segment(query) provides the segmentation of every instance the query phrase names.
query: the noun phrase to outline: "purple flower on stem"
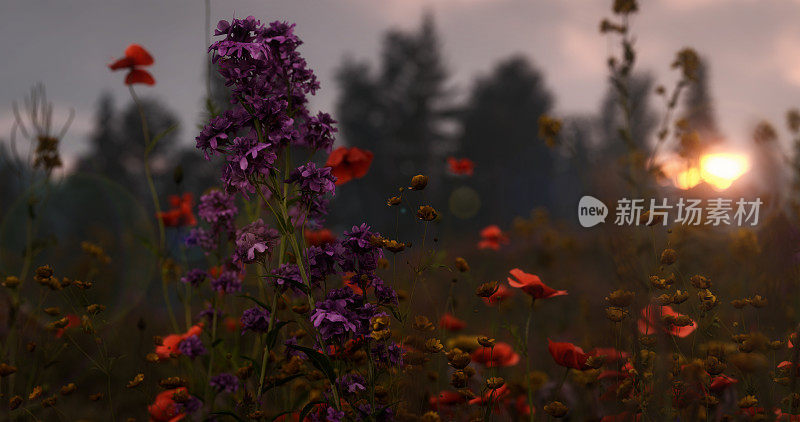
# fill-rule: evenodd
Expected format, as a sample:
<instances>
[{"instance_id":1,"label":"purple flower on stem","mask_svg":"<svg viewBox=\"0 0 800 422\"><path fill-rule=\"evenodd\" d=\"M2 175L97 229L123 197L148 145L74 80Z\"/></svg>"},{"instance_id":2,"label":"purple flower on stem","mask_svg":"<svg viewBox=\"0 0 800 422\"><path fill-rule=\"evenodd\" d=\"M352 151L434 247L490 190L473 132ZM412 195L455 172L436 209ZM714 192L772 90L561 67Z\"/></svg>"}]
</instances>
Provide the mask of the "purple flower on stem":
<instances>
[{"instance_id":1,"label":"purple flower on stem","mask_svg":"<svg viewBox=\"0 0 800 422\"><path fill-rule=\"evenodd\" d=\"M198 335L195 334L186 338L179 343L178 348L182 354L192 359L199 356L207 354L207 350L200 339Z\"/></svg>"},{"instance_id":2,"label":"purple flower on stem","mask_svg":"<svg viewBox=\"0 0 800 422\"><path fill-rule=\"evenodd\" d=\"M207 277L207 273L200 269L192 269L187 272L181 279L183 283L189 284L194 287L198 287Z\"/></svg>"},{"instance_id":3,"label":"purple flower on stem","mask_svg":"<svg viewBox=\"0 0 800 422\"><path fill-rule=\"evenodd\" d=\"M266 333L269 328L270 313L266 309L259 307L256 307L245 310L240 320L242 328L242 332L250 330L255 332Z\"/></svg>"},{"instance_id":4,"label":"purple flower on stem","mask_svg":"<svg viewBox=\"0 0 800 422\"><path fill-rule=\"evenodd\" d=\"M238 390L239 386L239 382L237 377L232 374L228 373L221 373L213 377L212 377L209 383L217 392L223 392L234 393Z\"/></svg>"},{"instance_id":5,"label":"purple flower on stem","mask_svg":"<svg viewBox=\"0 0 800 422\"><path fill-rule=\"evenodd\" d=\"M233 262L251 263L269 256L279 235L278 230L270 229L260 218L237 231L236 234L235 251L233 255Z\"/></svg>"}]
</instances>

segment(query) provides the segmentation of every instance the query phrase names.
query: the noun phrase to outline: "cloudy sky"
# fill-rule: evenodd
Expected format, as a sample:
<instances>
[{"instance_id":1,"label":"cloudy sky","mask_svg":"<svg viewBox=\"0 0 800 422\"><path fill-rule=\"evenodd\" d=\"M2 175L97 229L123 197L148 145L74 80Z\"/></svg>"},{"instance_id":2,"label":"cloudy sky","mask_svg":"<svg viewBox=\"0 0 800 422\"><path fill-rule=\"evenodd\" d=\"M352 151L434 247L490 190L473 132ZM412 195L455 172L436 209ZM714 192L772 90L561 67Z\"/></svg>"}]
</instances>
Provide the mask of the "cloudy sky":
<instances>
[{"instance_id":1,"label":"cloudy sky","mask_svg":"<svg viewBox=\"0 0 800 422\"><path fill-rule=\"evenodd\" d=\"M545 73L546 83L556 97L559 114L596 112L606 86L605 59L615 46L597 32L599 19L609 14L610 0L212 0L212 24L225 17L253 15L265 22L277 19L297 22L297 32L306 43L301 49L321 80L322 87L311 106L330 111L338 93L332 77L345 56L375 60L386 28L415 28L426 9L435 15L453 85L465 93L474 77L488 72L496 61L518 52L527 56ZM104 0L3 0L0 10L0 139L7 138L12 123L11 103L24 97L33 83L43 82L58 111L74 108L76 117L63 148L70 154L81 150L91 126L99 94L108 90L120 104L129 98L120 73L112 73L104 66L121 54L128 43L137 42L149 49L157 61L152 69L158 85L138 88L141 95L158 97L182 117L181 138L189 144L195 135L203 92L202 62L205 54L204 4L202 0L158 0L136 1ZM632 22L640 57L638 69L651 71L660 83L671 84L676 72L668 70L675 51L691 45L709 60L713 94L723 132L734 142L742 142L758 119L768 118L782 126L785 110L800 105L800 0L640 0L642 12Z\"/></svg>"}]
</instances>

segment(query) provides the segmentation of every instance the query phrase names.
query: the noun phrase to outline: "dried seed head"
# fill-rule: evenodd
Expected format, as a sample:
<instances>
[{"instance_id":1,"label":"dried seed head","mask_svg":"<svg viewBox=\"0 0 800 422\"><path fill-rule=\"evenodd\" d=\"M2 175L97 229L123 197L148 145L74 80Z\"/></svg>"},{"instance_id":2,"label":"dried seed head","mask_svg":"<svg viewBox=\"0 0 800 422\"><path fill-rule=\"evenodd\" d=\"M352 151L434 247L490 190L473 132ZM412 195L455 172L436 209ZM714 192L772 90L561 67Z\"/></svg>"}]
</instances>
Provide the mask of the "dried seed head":
<instances>
[{"instance_id":1,"label":"dried seed head","mask_svg":"<svg viewBox=\"0 0 800 422\"><path fill-rule=\"evenodd\" d=\"M707 289L711 288L711 282L708 278L701 275L695 275L690 278L690 282L695 288L700 289Z\"/></svg>"},{"instance_id":2,"label":"dried seed head","mask_svg":"<svg viewBox=\"0 0 800 422\"><path fill-rule=\"evenodd\" d=\"M441 422L441 418L437 412L433 411L428 411L420 418L420 422Z\"/></svg>"},{"instance_id":3,"label":"dried seed head","mask_svg":"<svg viewBox=\"0 0 800 422\"><path fill-rule=\"evenodd\" d=\"M660 305L665 306L663 305L668 305L672 303L673 296L670 294L665 293L655 297L655 301Z\"/></svg>"},{"instance_id":4,"label":"dried seed head","mask_svg":"<svg viewBox=\"0 0 800 422\"><path fill-rule=\"evenodd\" d=\"M139 373L129 382L127 383L126 387L128 388L132 388L136 387L141 384L144 380L144 375L143 373Z\"/></svg>"},{"instance_id":5,"label":"dried seed head","mask_svg":"<svg viewBox=\"0 0 800 422\"><path fill-rule=\"evenodd\" d=\"M477 340L480 345L484 347L488 347L490 348L494 347L495 343L496 342L494 338L490 338L485 336L479 336Z\"/></svg>"},{"instance_id":6,"label":"dried seed head","mask_svg":"<svg viewBox=\"0 0 800 422\"><path fill-rule=\"evenodd\" d=\"M451 377L450 384L455 388L463 388L467 386L470 376L466 372L462 370L452 372Z\"/></svg>"},{"instance_id":7,"label":"dried seed head","mask_svg":"<svg viewBox=\"0 0 800 422\"><path fill-rule=\"evenodd\" d=\"M546 413L552 417L557 418L562 418L568 413L569 409L566 405L558 401L554 401L545 405L543 409Z\"/></svg>"},{"instance_id":8,"label":"dried seed head","mask_svg":"<svg viewBox=\"0 0 800 422\"><path fill-rule=\"evenodd\" d=\"M677 290L675 294L672 297L672 303L675 304L680 304L686 301L689 297L689 293L686 291Z\"/></svg>"},{"instance_id":9,"label":"dried seed head","mask_svg":"<svg viewBox=\"0 0 800 422\"><path fill-rule=\"evenodd\" d=\"M499 282L487 282L480 284L476 290L476 295L480 297L486 298L491 297L495 293L496 293L499 288Z\"/></svg>"},{"instance_id":10,"label":"dried seed head","mask_svg":"<svg viewBox=\"0 0 800 422\"><path fill-rule=\"evenodd\" d=\"M739 400L738 405L741 408L746 408L753 407L758 405L758 399L753 395L748 395Z\"/></svg>"},{"instance_id":11,"label":"dried seed head","mask_svg":"<svg viewBox=\"0 0 800 422\"><path fill-rule=\"evenodd\" d=\"M18 395L15 395L9 399L9 410L14 410L18 408L21 404L23 401L22 397Z\"/></svg>"},{"instance_id":12,"label":"dried seed head","mask_svg":"<svg viewBox=\"0 0 800 422\"><path fill-rule=\"evenodd\" d=\"M46 314L52 316L56 316L60 314L60 308L58 307L48 307L43 310Z\"/></svg>"},{"instance_id":13,"label":"dried seed head","mask_svg":"<svg viewBox=\"0 0 800 422\"><path fill-rule=\"evenodd\" d=\"M665 265L671 265L675 263L678 259L678 252L673 249L668 248L661 252L661 263Z\"/></svg>"},{"instance_id":14,"label":"dried seed head","mask_svg":"<svg viewBox=\"0 0 800 422\"><path fill-rule=\"evenodd\" d=\"M163 379L159 381L159 385L163 388L168 389L173 389L181 387L185 387L189 384L186 380L180 377L174 376L175 377L170 377Z\"/></svg>"},{"instance_id":15,"label":"dried seed head","mask_svg":"<svg viewBox=\"0 0 800 422\"><path fill-rule=\"evenodd\" d=\"M411 184L408 189L415 190L423 190L427 185L428 181L428 177L424 175L418 174L420 175L413 176L411 180Z\"/></svg>"},{"instance_id":16,"label":"dried seed head","mask_svg":"<svg viewBox=\"0 0 800 422\"><path fill-rule=\"evenodd\" d=\"M606 316L610 321L615 322L620 322L629 315L628 311L622 308L616 307L606 307L605 310Z\"/></svg>"},{"instance_id":17,"label":"dried seed head","mask_svg":"<svg viewBox=\"0 0 800 422\"><path fill-rule=\"evenodd\" d=\"M3 282L2 281L2 286L7 287L5 288L13 289L17 287L20 283L20 279L14 276L7 276Z\"/></svg>"},{"instance_id":18,"label":"dried seed head","mask_svg":"<svg viewBox=\"0 0 800 422\"><path fill-rule=\"evenodd\" d=\"M60 394L66 396L72 394L75 390L76 392L77 386L73 383L69 383L69 384L62 386L60 390Z\"/></svg>"},{"instance_id":19,"label":"dried seed head","mask_svg":"<svg viewBox=\"0 0 800 422\"><path fill-rule=\"evenodd\" d=\"M486 380L487 389L494 390L501 388L505 383L505 380L501 377L492 377Z\"/></svg>"},{"instance_id":20,"label":"dried seed head","mask_svg":"<svg viewBox=\"0 0 800 422\"><path fill-rule=\"evenodd\" d=\"M416 330L424 332L427 331L434 331L435 327L430 321L427 317L420 315L415 317L412 327Z\"/></svg>"},{"instance_id":21,"label":"dried seed head","mask_svg":"<svg viewBox=\"0 0 800 422\"><path fill-rule=\"evenodd\" d=\"M447 353L447 358L450 365L451 366L457 369L463 369L468 366L471 361L470 355L464 352L457 348L456 348Z\"/></svg>"},{"instance_id":22,"label":"dried seed head","mask_svg":"<svg viewBox=\"0 0 800 422\"><path fill-rule=\"evenodd\" d=\"M458 271L462 272L466 272L470 271L470 267L465 259L461 257L456 257L454 263L455 261L455 266Z\"/></svg>"},{"instance_id":23,"label":"dried seed head","mask_svg":"<svg viewBox=\"0 0 800 422\"><path fill-rule=\"evenodd\" d=\"M35 386L31 392L28 397L29 400L34 400L39 397L41 396L42 392L43 391L41 386Z\"/></svg>"},{"instance_id":24,"label":"dried seed head","mask_svg":"<svg viewBox=\"0 0 800 422\"><path fill-rule=\"evenodd\" d=\"M387 201L387 205L390 206L396 206L400 204L401 204L402 201L400 197L396 196L392 196L394 197L390 197Z\"/></svg>"},{"instance_id":25,"label":"dried seed head","mask_svg":"<svg viewBox=\"0 0 800 422\"><path fill-rule=\"evenodd\" d=\"M731 301L731 305L735 308L737 309L741 309L748 305L749 303L749 299L744 298L746 299L736 299Z\"/></svg>"},{"instance_id":26,"label":"dried seed head","mask_svg":"<svg viewBox=\"0 0 800 422\"><path fill-rule=\"evenodd\" d=\"M12 374L16 373L18 369L16 366L14 366L4 363L0 363L0 377L5 377Z\"/></svg>"},{"instance_id":27,"label":"dried seed head","mask_svg":"<svg viewBox=\"0 0 800 422\"><path fill-rule=\"evenodd\" d=\"M631 291L619 289L610 293L605 299L608 302L615 307L625 307L630 306L635 296L635 293Z\"/></svg>"},{"instance_id":28,"label":"dried seed head","mask_svg":"<svg viewBox=\"0 0 800 422\"><path fill-rule=\"evenodd\" d=\"M441 352L443 350L443 346L439 340L435 338L431 338L426 341L425 346L425 351L428 353L433 354Z\"/></svg>"},{"instance_id":29,"label":"dried seed head","mask_svg":"<svg viewBox=\"0 0 800 422\"><path fill-rule=\"evenodd\" d=\"M88 306L87 307L87 312L91 315L95 315L101 312L107 308L103 305L99 304L92 304Z\"/></svg>"},{"instance_id":30,"label":"dried seed head","mask_svg":"<svg viewBox=\"0 0 800 422\"><path fill-rule=\"evenodd\" d=\"M757 308L762 308L766 306L768 302L766 298L765 298L760 295L757 294L750 298L749 299L749 304L754 307Z\"/></svg>"},{"instance_id":31,"label":"dried seed head","mask_svg":"<svg viewBox=\"0 0 800 422\"><path fill-rule=\"evenodd\" d=\"M424 205L419 207L419 209L417 213L417 217L421 220L427 222L432 221L438 218L438 214L436 210L432 207L428 205Z\"/></svg>"}]
</instances>

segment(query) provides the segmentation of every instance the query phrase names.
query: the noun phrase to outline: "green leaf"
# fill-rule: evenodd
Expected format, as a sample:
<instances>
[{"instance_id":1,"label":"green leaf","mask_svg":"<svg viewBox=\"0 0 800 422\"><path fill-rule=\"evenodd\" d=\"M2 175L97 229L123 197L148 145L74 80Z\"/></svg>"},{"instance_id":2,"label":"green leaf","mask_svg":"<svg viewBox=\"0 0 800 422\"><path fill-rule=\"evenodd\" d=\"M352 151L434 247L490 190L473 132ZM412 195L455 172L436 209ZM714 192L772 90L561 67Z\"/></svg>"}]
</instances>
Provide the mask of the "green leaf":
<instances>
[{"instance_id":1,"label":"green leaf","mask_svg":"<svg viewBox=\"0 0 800 422\"><path fill-rule=\"evenodd\" d=\"M150 144L146 146L145 154L149 154L152 150L163 137L177 128L178 127L177 123L167 128L163 131L156 135L152 138Z\"/></svg>"},{"instance_id":2,"label":"green leaf","mask_svg":"<svg viewBox=\"0 0 800 422\"><path fill-rule=\"evenodd\" d=\"M269 350L272 350L275 344L280 329L286 325L294 321L281 321L267 333L266 339L266 343Z\"/></svg>"},{"instance_id":3,"label":"green leaf","mask_svg":"<svg viewBox=\"0 0 800 422\"><path fill-rule=\"evenodd\" d=\"M248 299L252 301L260 306L270 312L272 312L271 308L269 306L258 299L248 294L240 294L242 295L237 295L237 297Z\"/></svg>"},{"instance_id":4,"label":"green leaf","mask_svg":"<svg viewBox=\"0 0 800 422\"><path fill-rule=\"evenodd\" d=\"M335 371L329 357L315 350L302 346L289 344L287 347L300 351L305 353L315 367L321 371L322 371L332 384L335 384L336 378Z\"/></svg>"},{"instance_id":5,"label":"green leaf","mask_svg":"<svg viewBox=\"0 0 800 422\"><path fill-rule=\"evenodd\" d=\"M282 378L273 382L264 385L264 391L267 391L272 388L278 387L287 383L288 382L300 377L307 375L303 373L299 373L293 375Z\"/></svg>"}]
</instances>

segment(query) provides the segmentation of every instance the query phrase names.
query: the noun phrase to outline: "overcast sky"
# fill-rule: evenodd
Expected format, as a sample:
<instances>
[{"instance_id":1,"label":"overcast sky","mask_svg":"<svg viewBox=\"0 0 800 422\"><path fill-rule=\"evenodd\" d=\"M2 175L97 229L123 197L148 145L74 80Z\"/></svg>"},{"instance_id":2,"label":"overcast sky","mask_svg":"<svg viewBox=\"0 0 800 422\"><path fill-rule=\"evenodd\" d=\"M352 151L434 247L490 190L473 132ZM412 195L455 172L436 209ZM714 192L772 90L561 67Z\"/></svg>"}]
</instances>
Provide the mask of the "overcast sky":
<instances>
[{"instance_id":1,"label":"overcast sky","mask_svg":"<svg viewBox=\"0 0 800 422\"><path fill-rule=\"evenodd\" d=\"M614 45L598 33L598 21L609 13L610 0L248 0L212 1L212 27L218 19L251 15L267 22L278 19L297 22L297 33L305 42L302 51L323 84L311 107L331 111L338 91L332 78L345 55L375 61L385 29L416 27L423 12L428 9L435 15L453 85L464 93L477 75L486 74L498 60L518 52L530 58L544 73L547 86L555 95L558 114L596 112L606 87L605 60ZM156 61L151 70L158 82L155 87L138 87L141 95L157 97L181 115L181 139L189 144L194 138L204 90L202 67L205 50L203 0L159 0L137 1L101 0L1 0L0 13L0 139L7 138L12 123L11 102L23 98L32 84L42 81L58 110L75 109L76 118L63 147L68 154L80 151L90 130L99 94L110 91L118 104L128 101L128 91L123 85L124 73L111 73L105 65L121 54L129 43L138 42L150 50ZM722 131L734 142L743 140L757 121L766 117L782 127L785 110L800 105L800 0L640 0L641 11L632 23L640 58L637 69L651 71L659 83L672 84L676 74L668 68L676 50L688 45L695 48L710 61L711 87Z\"/></svg>"}]
</instances>

